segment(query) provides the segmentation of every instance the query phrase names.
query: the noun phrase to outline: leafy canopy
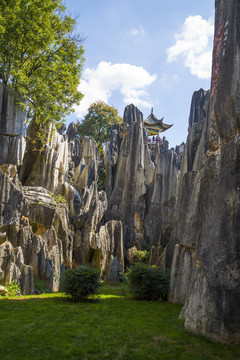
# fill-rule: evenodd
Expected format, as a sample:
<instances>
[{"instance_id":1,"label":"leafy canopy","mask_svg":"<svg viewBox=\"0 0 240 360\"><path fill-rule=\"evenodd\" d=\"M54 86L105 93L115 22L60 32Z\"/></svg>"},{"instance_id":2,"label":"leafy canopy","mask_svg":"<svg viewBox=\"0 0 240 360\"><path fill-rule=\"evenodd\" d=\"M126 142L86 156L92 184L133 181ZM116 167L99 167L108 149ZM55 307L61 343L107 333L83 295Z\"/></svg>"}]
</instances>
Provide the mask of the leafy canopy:
<instances>
[{"instance_id":1,"label":"leafy canopy","mask_svg":"<svg viewBox=\"0 0 240 360\"><path fill-rule=\"evenodd\" d=\"M83 49L81 36L75 34L76 21L65 14L65 8L62 4L62 0L0 0L0 82L17 90L19 97L18 101L21 107L28 110L28 117L35 116L43 122L54 121L59 121L73 110L73 105L80 102L82 95L78 90L83 62Z\"/></svg>"},{"instance_id":2,"label":"leafy canopy","mask_svg":"<svg viewBox=\"0 0 240 360\"><path fill-rule=\"evenodd\" d=\"M105 102L101 101L97 101L90 105L88 112L84 119L82 123L78 125L78 134L85 136L90 136L95 139L99 148L103 144L110 140L110 129L112 124L118 124L122 122L122 118L118 114L118 110L115 108L106 104Z\"/></svg>"}]
</instances>

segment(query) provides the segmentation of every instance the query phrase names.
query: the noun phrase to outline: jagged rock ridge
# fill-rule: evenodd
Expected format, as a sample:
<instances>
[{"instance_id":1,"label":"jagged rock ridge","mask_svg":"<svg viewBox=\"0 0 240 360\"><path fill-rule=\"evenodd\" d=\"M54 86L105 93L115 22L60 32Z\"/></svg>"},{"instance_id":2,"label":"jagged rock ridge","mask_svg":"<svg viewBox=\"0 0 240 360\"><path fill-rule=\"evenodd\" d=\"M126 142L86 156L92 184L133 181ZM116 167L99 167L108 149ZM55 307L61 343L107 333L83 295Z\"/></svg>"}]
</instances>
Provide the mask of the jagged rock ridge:
<instances>
[{"instance_id":1,"label":"jagged rock ridge","mask_svg":"<svg viewBox=\"0 0 240 360\"><path fill-rule=\"evenodd\" d=\"M167 150L167 143L161 148L157 144L153 154L149 150L143 125L143 114L131 104L125 110L123 125L113 125L111 142L106 148L104 159L106 174L105 191L98 191L98 171L100 160L97 147L94 140L84 137L80 138L73 123L66 133L56 131L52 126L46 131L44 145L37 148L32 140L36 134L38 123L32 122L27 130L27 143L24 158L19 162L23 165L17 170L14 161L8 160L1 168L2 183L1 213L0 217L3 247L17 247L22 250L21 261L28 266L31 273L31 284L22 283L22 288L28 293L33 290L32 275L43 280L52 291L58 291L61 271L67 264L81 264L88 263L101 268L103 278L107 281L117 281L124 270L124 262L125 250L135 245L140 248L143 243L159 243L160 249L164 248L168 242L175 202L177 178L177 156L173 150ZM15 271L15 275L8 276L9 279L20 278L20 273ZM2 274L5 274L5 269L2 265ZM157 218L161 213L161 221Z\"/></svg>"}]
</instances>

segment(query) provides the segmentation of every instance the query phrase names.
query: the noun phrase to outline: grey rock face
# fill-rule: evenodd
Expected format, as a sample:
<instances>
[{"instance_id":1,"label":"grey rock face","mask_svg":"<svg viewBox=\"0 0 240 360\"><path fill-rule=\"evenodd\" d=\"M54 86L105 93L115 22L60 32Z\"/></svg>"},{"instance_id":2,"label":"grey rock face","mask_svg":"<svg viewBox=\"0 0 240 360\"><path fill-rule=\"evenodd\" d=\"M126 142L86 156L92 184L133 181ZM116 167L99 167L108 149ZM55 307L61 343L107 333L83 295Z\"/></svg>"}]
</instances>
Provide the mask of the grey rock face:
<instances>
[{"instance_id":1,"label":"grey rock face","mask_svg":"<svg viewBox=\"0 0 240 360\"><path fill-rule=\"evenodd\" d=\"M208 107L207 116L196 155L194 159L189 161L188 156L185 152L184 163L180 177L179 191L176 212L176 224L174 228L174 241L178 243L175 249L172 270L170 299L174 302L185 303L181 315L185 320L185 327L194 332L222 342L240 343L240 279L239 216L240 212L239 189L240 180L239 157L240 144L239 139L240 99L239 78L240 34L238 30L240 22L240 12L239 1L235 0L225 1L216 0L215 35L215 41L213 53L213 66L211 92Z\"/></svg>"},{"instance_id":2,"label":"grey rock face","mask_svg":"<svg viewBox=\"0 0 240 360\"><path fill-rule=\"evenodd\" d=\"M10 242L7 241L0 245L0 276L1 280L5 283L10 283L14 280L19 281L21 286L21 291L26 294L32 294L34 285L33 282L33 272L32 267L24 264L24 260L23 253L21 247L13 248Z\"/></svg>"},{"instance_id":3,"label":"grey rock face","mask_svg":"<svg viewBox=\"0 0 240 360\"><path fill-rule=\"evenodd\" d=\"M21 165L25 149L25 141L24 137L26 132L26 121L25 123L26 113L22 112L16 104L16 96L12 90L4 85L0 84L0 153L1 155L0 160L0 164L8 164Z\"/></svg>"},{"instance_id":4,"label":"grey rock face","mask_svg":"<svg viewBox=\"0 0 240 360\"><path fill-rule=\"evenodd\" d=\"M68 212L65 205L57 204L54 199L50 196L47 190L39 187L22 187L17 178L13 180L6 174L0 170L0 182L2 189L0 200L0 244L4 245L0 254L1 268L0 278L5 282L10 282L13 280L19 280L23 292L30 293L33 291L33 275L45 281L49 288L53 291L57 291L59 287L60 272L66 258L70 264L72 260L73 242L73 236L68 219Z\"/></svg>"},{"instance_id":5,"label":"grey rock face","mask_svg":"<svg viewBox=\"0 0 240 360\"><path fill-rule=\"evenodd\" d=\"M205 118L206 120L206 103L209 99L210 97L210 93L205 91L202 89L199 90L194 92L191 103L189 119L189 126L188 130L190 130L194 124L200 123L204 121Z\"/></svg>"},{"instance_id":6,"label":"grey rock face","mask_svg":"<svg viewBox=\"0 0 240 360\"><path fill-rule=\"evenodd\" d=\"M13 181L12 181L8 175L3 173L1 169L0 170L0 224L0 228L6 225L19 223L21 218L22 213L24 210L24 196L23 196L21 183L18 180L16 176Z\"/></svg>"},{"instance_id":7,"label":"grey rock face","mask_svg":"<svg viewBox=\"0 0 240 360\"><path fill-rule=\"evenodd\" d=\"M168 240L169 226L168 220L172 215L172 209L175 204L175 194L172 190L177 178L175 164L175 155L164 147L165 155L161 154L159 147L154 154L155 163L152 162L143 125L143 114L131 104L125 110L123 125L113 125L110 145L107 144L104 161L106 172L106 192L98 190L98 172L100 159L95 141L86 137L78 136L75 124L70 125L65 136L64 131L56 132L52 127L43 131L45 142L34 137L40 125L34 120L27 129L27 147L20 173L20 180L24 186L17 180L13 180L13 173L8 164L4 165L2 178L6 180L9 188L2 182L2 194L16 200L16 208L10 201L8 217L5 216L7 199L2 200L2 225L7 227L2 229L1 241L10 241L12 245L21 247L25 263L32 267L35 276L45 281L50 289L54 291L58 289L60 272L65 260L70 264L74 260L75 264L95 263L101 270L106 281L116 282L124 268L124 248L136 244L139 248L144 241L153 242L158 240L158 232L164 232L161 244L164 247ZM62 195L68 204L59 206L49 192ZM159 224L157 212L161 214L163 225ZM170 191L168 197L162 194L166 189ZM73 229L69 223L67 217L71 218ZM160 187L157 181L161 178Z\"/></svg>"},{"instance_id":8,"label":"grey rock face","mask_svg":"<svg viewBox=\"0 0 240 360\"><path fill-rule=\"evenodd\" d=\"M100 228L99 233L96 235L95 242L92 243L92 248L99 249L101 252L100 269L102 270L104 279L106 282L115 283L119 282L121 278L121 275L124 271L124 257L123 238L123 234L122 223L119 221L110 221Z\"/></svg>"},{"instance_id":9,"label":"grey rock face","mask_svg":"<svg viewBox=\"0 0 240 360\"><path fill-rule=\"evenodd\" d=\"M145 210L145 201L144 197L147 191L147 182L145 178L145 163L147 163L148 170L148 177L152 175L153 177L154 165L150 160L149 153L144 151L144 136L146 141L146 136L143 127L143 117L141 112L132 105L130 105L125 109L124 126L124 133L119 155L113 190L109 200L109 205L107 215L107 219L121 220L125 225L126 236L125 236L127 244L138 242L137 236L141 236L136 234L131 230L134 228L134 216L143 219ZM144 158L148 155L148 161Z\"/></svg>"},{"instance_id":10,"label":"grey rock face","mask_svg":"<svg viewBox=\"0 0 240 360\"><path fill-rule=\"evenodd\" d=\"M161 153L158 146L156 148L154 178L151 187L150 194L151 196L148 202L148 207L144 221L145 235L149 238L152 243L159 244L164 250L170 239L170 234L172 229L176 200L176 195L178 176L177 154L172 150L167 150Z\"/></svg>"},{"instance_id":11,"label":"grey rock face","mask_svg":"<svg viewBox=\"0 0 240 360\"><path fill-rule=\"evenodd\" d=\"M107 172L107 194L109 202L107 212L105 216L108 221L113 219L122 221L124 229L124 241L126 249L135 246L139 247L145 242L152 244L156 244L159 240L163 249L168 243L172 225L173 214L175 205L178 169L177 156L174 151L163 148L157 144L154 148L153 162L151 158L151 152L148 146L145 131L143 127L143 116L141 112L132 105L128 105L125 110L122 126L114 127L110 144L105 153L105 165Z\"/></svg>"},{"instance_id":12,"label":"grey rock face","mask_svg":"<svg viewBox=\"0 0 240 360\"><path fill-rule=\"evenodd\" d=\"M54 200L48 193L46 189L34 187L24 187L24 194L29 206L29 224L26 218L24 225L18 234L18 242L24 250L25 260L33 267L34 275L41 279L44 279L51 291L58 291L60 278L61 269L65 261L72 262L73 242L73 234L69 224L67 207L63 204L57 204ZM30 224L32 231L28 228Z\"/></svg>"},{"instance_id":13,"label":"grey rock face","mask_svg":"<svg viewBox=\"0 0 240 360\"><path fill-rule=\"evenodd\" d=\"M3 286L0 286L0 295L6 296L8 294L8 290Z\"/></svg>"},{"instance_id":14,"label":"grey rock face","mask_svg":"<svg viewBox=\"0 0 240 360\"><path fill-rule=\"evenodd\" d=\"M185 151L186 156L187 154L187 167L186 171L190 171L195 169L199 169L203 160L201 156L203 151L201 148L201 146L205 140L206 126L206 120L207 108L210 96L210 91L205 92L202 88L198 91L194 92L192 99L190 111L189 122L189 129L187 141Z\"/></svg>"},{"instance_id":15,"label":"grey rock face","mask_svg":"<svg viewBox=\"0 0 240 360\"><path fill-rule=\"evenodd\" d=\"M110 142L106 144L106 150L104 154L104 166L106 170L106 175L105 190L108 198L108 200L113 190L115 179L120 149L124 133L124 129L126 132L126 128L124 126L117 124L116 124L111 127L111 137Z\"/></svg>"},{"instance_id":16,"label":"grey rock face","mask_svg":"<svg viewBox=\"0 0 240 360\"><path fill-rule=\"evenodd\" d=\"M68 163L68 144L66 135L61 135L51 126L46 135L46 144L40 149L36 148L32 140L36 138L36 134L38 130L38 125L34 122L29 125L27 133L28 139L23 163L20 174L20 180L24 186L40 186L56 194L67 179Z\"/></svg>"}]
</instances>

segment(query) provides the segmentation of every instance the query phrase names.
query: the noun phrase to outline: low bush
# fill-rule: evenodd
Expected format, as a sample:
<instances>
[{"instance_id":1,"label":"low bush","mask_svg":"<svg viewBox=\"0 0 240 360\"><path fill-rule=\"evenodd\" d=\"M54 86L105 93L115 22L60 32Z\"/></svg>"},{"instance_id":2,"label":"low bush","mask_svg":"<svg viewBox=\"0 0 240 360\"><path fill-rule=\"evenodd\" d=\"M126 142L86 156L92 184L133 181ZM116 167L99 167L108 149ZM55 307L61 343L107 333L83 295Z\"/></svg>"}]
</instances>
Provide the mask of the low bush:
<instances>
[{"instance_id":1,"label":"low bush","mask_svg":"<svg viewBox=\"0 0 240 360\"><path fill-rule=\"evenodd\" d=\"M34 277L34 289L40 292L41 293L49 293L51 292L46 283L42 280L36 277Z\"/></svg>"},{"instance_id":2,"label":"low bush","mask_svg":"<svg viewBox=\"0 0 240 360\"><path fill-rule=\"evenodd\" d=\"M128 279L128 283L130 287L133 294L134 299L139 300L157 300L161 299L166 300L168 292L170 279L170 271L165 269L161 269L157 267L153 267L149 265L138 263L137 265L131 268L127 275Z\"/></svg>"},{"instance_id":3,"label":"low bush","mask_svg":"<svg viewBox=\"0 0 240 360\"><path fill-rule=\"evenodd\" d=\"M8 284L3 285L8 292L7 296L13 297L21 295L21 291L19 283L15 280L10 283L6 283ZM0 284L1 286L1 282Z\"/></svg>"},{"instance_id":4,"label":"low bush","mask_svg":"<svg viewBox=\"0 0 240 360\"><path fill-rule=\"evenodd\" d=\"M93 295L97 293L99 289L100 285L100 272L96 269L89 266L81 266L78 268L66 269L63 273L61 283L61 288L64 293L71 296L75 301L79 301L87 298L91 295Z\"/></svg>"}]
</instances>

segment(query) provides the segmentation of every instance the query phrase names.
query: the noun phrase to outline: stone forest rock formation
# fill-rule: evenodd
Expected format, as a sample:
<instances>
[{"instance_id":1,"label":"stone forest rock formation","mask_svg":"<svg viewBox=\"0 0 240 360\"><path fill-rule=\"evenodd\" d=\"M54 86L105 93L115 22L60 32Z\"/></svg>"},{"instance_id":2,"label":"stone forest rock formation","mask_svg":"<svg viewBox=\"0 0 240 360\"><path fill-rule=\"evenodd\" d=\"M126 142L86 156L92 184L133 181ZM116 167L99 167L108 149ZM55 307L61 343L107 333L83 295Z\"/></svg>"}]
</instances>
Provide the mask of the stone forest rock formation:
<instances>
[{"instance_id":1,"label":"stone forest rock formation","mask_svg":"<svg viewBox=\"0 0 240 360\"><path fill-rule=\"evenodd\" d=\"M111 142L106 146L104 160L100 159L95 141L86 137L81 137L77 134L76 125L70 124L67 133L58 132L52 127L46 131L45 143L38 145L39 139L33 142L38 126L36 122L30 123L26 135L26 152L19 162L21 166L17 168L15 158L18 153L17 147L13 151L13 156L1 166L1 183L0 224L2 253L7 254L2 262L0 275L4 282L19 279L22 289L27 293L33 292L33 277L43 280L51 291L58 291L61 271L68 265L91 264L99 268L105 281L115 282L120 280L124 267L125 250L135 246L140 249L143 244L159 244L159 255L168 243L173 223L178 173L178 155L173 150L168 150L167 141L162 145L157 144L151 152L148 147L145 131L143 127L143 114L131 104L125 108L123 125L113 125ZM105 190L100 190L98 180L100 171L106 171ZM3 141L2 145L5 149L8 145ZM18 250L19 256L13 252Z\"/></svg>"},{"instance_id":2,"label":"stone forest rock formation","mask_svg":"<svg viewBox=\"0 0 240 360\"><path fill-rule=\"evenodd\" d=\"M216 0L215 34L211 91L209 95L200 93L194 95L189 124L189 132L183 164L181 171L175 218L175 223L172 239L176 244L173 257L170 298L172 302L185 304L180 316L185 319L186 328L197 333L222 342L240 342L240 211L240 200L239 196L240 178L239 158L240 154L239 138L240 120L240 89L239 84L240 72L240 5L238 0L223 1ZM209 102L204 108L208 110L205 117L205 111L194 112L195 103L205 103L210 95Z\"/></svg>"},{"instance_id":3,"label":"stone forest rock formation","mask_svg":"<svg viewBox=\"0 0 240 360\"><path fill-rule=\"evenodd\" d=\"M99 268L103 279L113 283L119 281L125 265L133 263L134 254L137 250L151 247L149 263L172 269L169 298L172 302L184 304L181 313L187 329L221 342L240 343L240 227L239 208L240 170L239 165L240 85L240 5L238 0L216 0L215 34L211 91L205 91L201 89L193 94L189 120L189 132L187 141L174 149L168 149L168 142L149 146L143 124L143 114L133 105L128 105L125 110L122 124L112 126L110 143L106 144L104 156L100 157L95 140L77 134L77 124L70 124L65 134L64 127L57 131L53 126L43 131L44 141L35 137L39 125L34 121L25 129L25 115L16 105L16 96L10 89L0 86L0 280L5 283L18 279L23 293L30 294L34 292L34 279L42 280L51 291L58 291L61 273L66 267L84 264L89 264Z\"/></svg>"},{"instance_id":4,"label":"stone forest rock formation","mask_svg":"<svg viewBox=\"0 0 240 360\"><path fill-rule=\"evenodd\" d=\"M25 149L25 141L24 137L26 128L25 118L26 114L20 110L16 103L16 95L11 89L1 85L0 88L0 149L0 164L2 165L10 163L16 165L21 165L22 160Z\"/></svg>"},{"instance_id":5,"label":"stone forest rock formation","mask_svg":"<svg viewBox=\"0 0 240 360\"><path fill-rule=\"evenodd\" d=\"M107 192L108 196L108 207L106 213L105 218L119 220L124 224L124 231L125 247L128 248L134 246L140 248L143 243L154 244L159 242L162 235L166 239L160 244L164 247L169 240L166 234L170 232L176 199L177 177L177 159L178 155L172 150L161 150L162 145L156 144L154 156L154 160L152 160L150 151L148 147L145 131L143 128L143 117L141 112L131 104L125 108L122 126L116 126L108 148L105 155L105 165L107 170L108 176Z\"/></svg>"}]
</instances>

